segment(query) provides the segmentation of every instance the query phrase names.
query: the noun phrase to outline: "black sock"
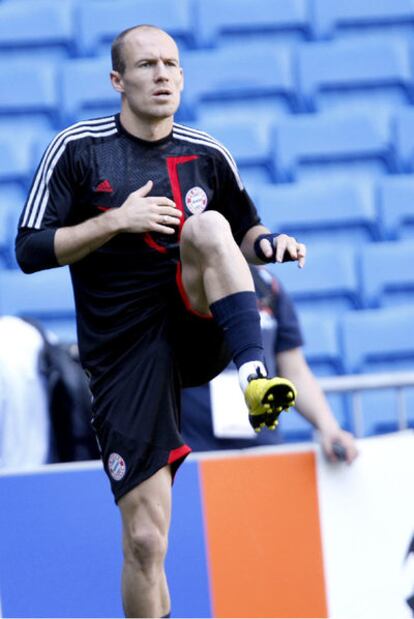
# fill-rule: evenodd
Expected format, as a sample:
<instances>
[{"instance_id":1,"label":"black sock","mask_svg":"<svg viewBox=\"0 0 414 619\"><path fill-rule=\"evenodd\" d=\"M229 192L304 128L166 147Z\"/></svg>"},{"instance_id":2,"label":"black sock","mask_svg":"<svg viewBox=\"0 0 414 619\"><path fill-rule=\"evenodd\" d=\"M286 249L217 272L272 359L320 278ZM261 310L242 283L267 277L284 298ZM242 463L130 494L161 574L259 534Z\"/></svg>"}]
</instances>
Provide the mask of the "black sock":
<instances>
[{"instance_id":1,"label":"black sock","mask_svg":"<svg viewBox=\"0 0 414 619\"><path fill-rule=\"evenodd\" d=\"M260 323L260 316L257 307L256 293L249 291L243 291L226 296L211 304L210 307L213 317L224 332L225 339L237 368L246 363L252 361L260 361L265 365L264 353Z\"/></svg>"}]
</instances>

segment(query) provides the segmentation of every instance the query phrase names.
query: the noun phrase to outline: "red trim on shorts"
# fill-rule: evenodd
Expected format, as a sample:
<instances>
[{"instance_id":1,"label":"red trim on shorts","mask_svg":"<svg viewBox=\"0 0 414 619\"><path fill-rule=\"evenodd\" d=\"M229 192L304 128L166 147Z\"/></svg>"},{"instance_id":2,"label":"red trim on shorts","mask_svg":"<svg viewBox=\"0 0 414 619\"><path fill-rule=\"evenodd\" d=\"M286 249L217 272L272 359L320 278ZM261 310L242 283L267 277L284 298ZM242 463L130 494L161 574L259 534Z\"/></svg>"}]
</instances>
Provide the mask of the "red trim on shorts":
<instances>
[{"instance_id":1,"label":"red trim on shorts","mask_svg":"<svg viewBox=\"0 0 414 619\"><path fill-rule=\"evenodd\" d=\"M213 315L203 313L198 311L193 308L184 287L182 279L181 266L181 262L178 262L176 272L176 282L178 290L185 307L187 311L200 318L205 319L211 320Z\"/></svg>"},{"instance_id":2,"label":"red trim on shorts","mask_svg":"<svg viewBox=\"0 0 414 619\"><path fill-rule=\"evenodd\" d=\"M190 447L185 444L181 446L170 451L168 459L168 464L172 464L178 460L185 458L192 451Z\"/></svg>"}]
</instances>

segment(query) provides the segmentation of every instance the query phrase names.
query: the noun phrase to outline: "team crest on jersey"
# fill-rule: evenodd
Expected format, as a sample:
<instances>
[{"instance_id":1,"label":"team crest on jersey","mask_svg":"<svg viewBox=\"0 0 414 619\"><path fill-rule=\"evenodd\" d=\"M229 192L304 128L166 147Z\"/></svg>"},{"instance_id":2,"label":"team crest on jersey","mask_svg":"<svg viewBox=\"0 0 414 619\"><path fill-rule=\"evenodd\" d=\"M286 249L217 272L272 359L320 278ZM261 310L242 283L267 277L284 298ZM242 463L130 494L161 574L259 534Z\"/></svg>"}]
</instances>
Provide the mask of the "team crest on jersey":
<instances>
[{"instance_id":1,"label":"team crest on jersey","mask_svg":"<svg viewBox=\"0 0 414 619\"><path fill-rule=\"evenodd\" d=\"M126 471L126 465L125 461L119 454L114 452L115 453L111 453L108 459L108 469L111 476L116 482L122 480L125 475Z\"/></svg>"},{"instance_id":2,"label":"team crest on jersey","mask_svg":"<svg viewBox=\"0 0 414 619\"><path fill-rule=\"evenodd\" d=\"M204 190L200 186L195 186L190 189L186 194L185 199L185 203L187 208L191 213L196 214L203 212L207 206L208 200L207 196Z\"/></svg>"}]
</instances>

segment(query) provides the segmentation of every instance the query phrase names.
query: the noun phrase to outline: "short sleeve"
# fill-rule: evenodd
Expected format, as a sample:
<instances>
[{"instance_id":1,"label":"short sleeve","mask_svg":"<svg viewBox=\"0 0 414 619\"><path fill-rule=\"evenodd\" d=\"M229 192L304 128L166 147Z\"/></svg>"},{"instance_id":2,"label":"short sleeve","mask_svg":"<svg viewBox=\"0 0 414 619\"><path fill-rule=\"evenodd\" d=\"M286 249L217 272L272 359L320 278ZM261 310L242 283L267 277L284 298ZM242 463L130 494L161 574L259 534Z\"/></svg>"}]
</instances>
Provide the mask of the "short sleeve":
<instances>
[{"instance_id":1,"label":"short sleeve","mask_svg":"<svg viewBox=\"0 0 414 619\"><path fill-rule=\"evenodd\" d=\"M254 204L244 186L235 162L227 150L226 154L221 156L217 166L217 193L213 205L214 208L224 215L229 222L236 242L240 245L247 231L252 227L261 223L261 221Z\"/></svg>"},{"instance_id":2,"label":"short sleeve","mask_svg":"<svg viewBox=\"0 0 414 619\"><path fill-rule=\"evenodd\" d=\"M301 331L298 317L292 300L281 284L276 281L277 291L277 295L275 301L275 317L277 321L277 333L274 350L276 354L282 352L303 346L304 341Z\"/></svg>"}]
</instances>

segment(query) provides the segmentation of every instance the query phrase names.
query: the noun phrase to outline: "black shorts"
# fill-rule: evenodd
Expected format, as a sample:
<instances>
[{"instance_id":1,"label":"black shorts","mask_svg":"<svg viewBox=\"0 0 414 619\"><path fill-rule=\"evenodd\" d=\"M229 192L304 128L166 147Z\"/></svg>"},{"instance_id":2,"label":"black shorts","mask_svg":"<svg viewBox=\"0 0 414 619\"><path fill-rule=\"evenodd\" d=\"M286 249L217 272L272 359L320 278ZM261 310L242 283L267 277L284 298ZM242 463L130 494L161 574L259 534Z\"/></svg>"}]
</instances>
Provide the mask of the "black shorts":
<instances>
[{"instance_id":1,"label":"black shorts","mask_svg":"<svg viewBox=\"0 0 414 619\"><path fill-rule=\"evenodd\" d=\"M223 340L222 331L212 319L199 316L189 310L178 288L172 291L164 312L158 312L152 324L141 333L135 335L101 378L90 381L93 397L93 425L98 441L105 470L109 478L116 503L125 494L167 464L172 466L173 475L191 450L184 442L180 433L180 406L181 388L204 384L222 371L230 362L230 354Z\"/></svg>"}]
</instances>

